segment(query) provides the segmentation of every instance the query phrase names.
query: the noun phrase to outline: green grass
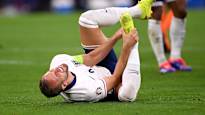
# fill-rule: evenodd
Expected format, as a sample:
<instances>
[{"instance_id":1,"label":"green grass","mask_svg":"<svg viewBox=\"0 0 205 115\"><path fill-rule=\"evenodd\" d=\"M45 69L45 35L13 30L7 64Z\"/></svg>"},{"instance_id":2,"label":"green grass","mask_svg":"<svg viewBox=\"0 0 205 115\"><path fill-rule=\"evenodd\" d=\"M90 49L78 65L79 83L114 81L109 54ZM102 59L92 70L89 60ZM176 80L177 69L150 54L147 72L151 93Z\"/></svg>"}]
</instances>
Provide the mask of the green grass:
<instances>
[{"instance_id":1,"label":"green grass","mask_svg":"<svg viewBox=\"0 0 205 115\"><path fill-rule=\"evenodd\" d=\"M188 15L186 40L183 49L183 56L193 68L193 72L186 73L184 72L178 72L171 74L162 75L158 72L158 68L147 35L147 21L136 21L135 25L138 29L140 34L140 51L141 63L142 83L138 98L139 99L132 103L110 102L88 103L65 103L61 97L50 99L45 98L40 92L38 87L40 76L46 71L53 56L59 53L79 54L83 52L79 41L78 18L80 13L76 12L69 15L39 14L35 14L13 17L0 17L0 100L0 115L11 114L18 115L27 114L36 114L40 115L45 114L54 115L58 114L81 115L135 115L139 114L156 115L162 114L163 115L204 115L205 113L205 46L205 37L204 33L205 21L205 11L201 10L190 10ZM121 26L118 25L104 29L104 31L109 37L118 28ZM115 48L118 55L120 48L120 42Z\"/></svg>"}]
</instances>

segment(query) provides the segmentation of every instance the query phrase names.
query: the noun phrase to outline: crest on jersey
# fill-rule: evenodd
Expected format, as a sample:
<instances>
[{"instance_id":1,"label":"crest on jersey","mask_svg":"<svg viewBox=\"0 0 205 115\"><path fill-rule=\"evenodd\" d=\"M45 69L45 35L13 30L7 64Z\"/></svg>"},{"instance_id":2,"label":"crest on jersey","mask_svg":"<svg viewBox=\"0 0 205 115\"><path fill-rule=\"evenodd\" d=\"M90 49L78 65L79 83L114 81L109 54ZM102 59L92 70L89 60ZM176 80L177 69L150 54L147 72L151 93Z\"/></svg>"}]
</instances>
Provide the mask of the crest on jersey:
<instances>
[{"instance_id":1,"label":"crest on jersey","mask_svg":"<svg viewBox=\"0 0 205 115\"><path fill-rule=\"evenodd\" d=\"M102 94L102 88L100 87L99 86L96 90L96 94L98 95Z\"/></svg>"}]
</instances>

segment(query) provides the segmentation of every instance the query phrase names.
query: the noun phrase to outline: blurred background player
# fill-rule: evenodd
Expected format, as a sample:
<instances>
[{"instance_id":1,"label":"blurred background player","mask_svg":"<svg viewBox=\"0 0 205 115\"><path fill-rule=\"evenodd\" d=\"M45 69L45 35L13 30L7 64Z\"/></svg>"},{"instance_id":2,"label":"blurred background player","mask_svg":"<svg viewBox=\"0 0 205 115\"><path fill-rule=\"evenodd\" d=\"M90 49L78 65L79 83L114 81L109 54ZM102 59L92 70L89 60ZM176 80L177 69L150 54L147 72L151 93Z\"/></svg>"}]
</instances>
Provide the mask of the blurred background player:
<instances>
[{"instance_id":1,"label":"blurred background player","mask_svg":"<svg viewBox=\"0 0 205 115\"><path fill-rule=\"evenodd\" d=\"M192 69L191 67L187 65L181 55L181 52L184 41L185 33L186 32L185 28L187 12L186 9L186 0L165 0L167 1L161 0L157 0L153 3L152 8L153 13L152 16L152 20L151 18L148 22L148 34L152 47L158 63L160 70L161 73L175 72L176 70L183 71L191 71ZM162 8L164 2L166 2L168 7L173 11L173 16L170 27L171 50L170 56L168 60L167 60L165 56L163 44L163 40L162 31L160 25L161 22Z\"/></svg>"}]
</instances>

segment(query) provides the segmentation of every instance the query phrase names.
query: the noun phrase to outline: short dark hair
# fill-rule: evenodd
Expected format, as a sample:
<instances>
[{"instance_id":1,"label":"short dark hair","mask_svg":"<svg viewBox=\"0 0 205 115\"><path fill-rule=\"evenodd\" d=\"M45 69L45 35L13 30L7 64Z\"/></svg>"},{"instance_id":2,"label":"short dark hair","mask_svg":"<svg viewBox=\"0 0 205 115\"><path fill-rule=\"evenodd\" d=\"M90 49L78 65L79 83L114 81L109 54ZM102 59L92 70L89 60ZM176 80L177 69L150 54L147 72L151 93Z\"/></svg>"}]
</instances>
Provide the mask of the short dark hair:
<instances>
[{"instance_id":1,"label":"short dark hair","mask_svg":"<svg viewBox=\"0 0 205 115\"><path fill-rule=\"evenodd\" d=\"M39 87L41 91L46 97L51 98L49 97L54 97L58 95L59 95L62 90L61 86L60 85L54 88L49 87L49 84L47 80L43 79L41 79L39 85Z\"/></svg>"}]
</instances>

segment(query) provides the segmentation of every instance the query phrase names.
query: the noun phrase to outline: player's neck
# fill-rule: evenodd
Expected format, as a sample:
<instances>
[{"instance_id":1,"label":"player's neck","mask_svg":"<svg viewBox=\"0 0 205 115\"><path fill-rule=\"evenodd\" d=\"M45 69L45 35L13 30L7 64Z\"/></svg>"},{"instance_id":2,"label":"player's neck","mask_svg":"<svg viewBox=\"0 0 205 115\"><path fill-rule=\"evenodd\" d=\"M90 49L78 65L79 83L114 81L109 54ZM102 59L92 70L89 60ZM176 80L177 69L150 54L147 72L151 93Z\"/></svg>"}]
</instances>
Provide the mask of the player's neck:
<instances>
[{"instance_id":1,"label":"player's neck","mask_svg":"<svg viewBox=\"0 0 205 115\"><path fill-rule=\"evenodd\" d=\"M74 74L73 76L71 72L68 72L68 76L67 81L68 85L71 84L74 79Z\"/></svg>"},{"instance_id":2,"label":"player's neck","mask_svg":"<svg viewBox=\"0 0 205 115\"><path fill-rule=\"evenodd\" d=\"M68 90L74 86L76 82L76 77L74 73L68 72L67 86L65 87L64 91L67 90Z\"/></svg>"}]
</instances>

